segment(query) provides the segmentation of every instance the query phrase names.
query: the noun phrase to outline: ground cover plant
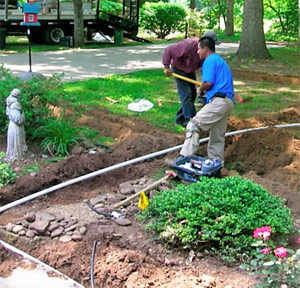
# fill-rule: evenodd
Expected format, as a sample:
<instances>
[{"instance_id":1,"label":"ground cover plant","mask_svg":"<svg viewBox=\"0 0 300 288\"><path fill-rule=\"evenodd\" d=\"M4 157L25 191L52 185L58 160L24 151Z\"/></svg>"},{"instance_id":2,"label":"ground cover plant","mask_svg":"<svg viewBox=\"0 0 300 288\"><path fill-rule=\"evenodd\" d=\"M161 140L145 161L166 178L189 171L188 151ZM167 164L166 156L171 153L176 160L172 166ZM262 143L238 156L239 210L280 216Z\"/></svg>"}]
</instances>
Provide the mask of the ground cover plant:
<instances>
[{"instance_id":1,"label":"ground cover plant","mask_svg":"<svg viewBox=\"0 0 300 288\"><path fill-rule=\"evenodd\" d=\"M203 177L200 182L189 185L180 185L174 190L160 192L157 196L150 200L150 206L141 214L140 219L147 221L147 229L152 232L164 242L173 247L179 247L184 249L209 250L216 252L225 260L230 262L243 257L244 253L251 255L251 245L253 244L252 231L257 227L271 225L276 239L281 239L285 244L292 225L292 221L289 209L283 205L283 200L271 194L260 186L247 179L235 176L221 179Z\"/></svg>"},{"instance_id":2,"label":"ground cover plant","mask_svg":"<svg viewBox=\"0 0 300 288\"><path fill-rule=\"evenodd\" d=\"M16 175L13 171L12 167L11 167L10 163L5 161L5 154L4 152L0 152L0 188L8 184L9 184L13 183L16 177Z\"/></svg>"}]
</instances>

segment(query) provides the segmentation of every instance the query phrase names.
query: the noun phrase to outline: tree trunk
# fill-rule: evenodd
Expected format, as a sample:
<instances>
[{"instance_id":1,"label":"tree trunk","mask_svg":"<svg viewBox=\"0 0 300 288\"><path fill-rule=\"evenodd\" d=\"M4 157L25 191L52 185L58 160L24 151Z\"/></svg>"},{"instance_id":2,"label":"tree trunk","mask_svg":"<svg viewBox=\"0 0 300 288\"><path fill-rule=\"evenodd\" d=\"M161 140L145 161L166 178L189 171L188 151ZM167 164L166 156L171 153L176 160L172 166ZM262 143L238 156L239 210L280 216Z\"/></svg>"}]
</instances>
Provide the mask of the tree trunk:
<instances>
[{"instance_id":1,"label":"tree trunk","mask_svg":"<svg viewBox=\"0 0 300 288\"><path fill-rule=\"evenodd\" d=\"M257 58L266 59L271 58L266 46L263 28L263 0L244 0L244 6L243 25L240 44L239 48L236 55L242 58L253 57Z\"/></svg>"},{"instance_id":2,"label":"tree trunk","mask_svg":"<svg viewBox=\"0 0 300 288\"><path fill-rule=\"evenodd\" d=\"M225 30L226 36L233 36L234 34L234 0L227 0L227 17L226 23L225 21L226 26Z\"/></svg>"},{"instance_id":3,"label":"tree trunk","mask_svg":"<svg viewBox=\"0 0 300 288\"><path fill-rule=\"evenodd\" d=\"M300 47L300 0L298 0L298 17L299 21L298 30L298 47Z\"/></svg>"},{"instance_id":4,"label":"tree trunk","mask_svg":"<svg viewBox=\"0 0 300 288\"><path fill-rule=\"evenodd\" d=\"M85 44L84 35L84 28L83 15L82 0L74 0L74 46L76 47L80 47L84 45Z\"/></svg>"},{"instance_id":5,"label":"tree trunk","mask_svg":"<svg viewBox=\"0 0 300 288\"><path fill-rule=\"evenodd\" d=\"M192 10L196 8L196 0L190 0L190 9Z\"/></svg>"}]
</instances>

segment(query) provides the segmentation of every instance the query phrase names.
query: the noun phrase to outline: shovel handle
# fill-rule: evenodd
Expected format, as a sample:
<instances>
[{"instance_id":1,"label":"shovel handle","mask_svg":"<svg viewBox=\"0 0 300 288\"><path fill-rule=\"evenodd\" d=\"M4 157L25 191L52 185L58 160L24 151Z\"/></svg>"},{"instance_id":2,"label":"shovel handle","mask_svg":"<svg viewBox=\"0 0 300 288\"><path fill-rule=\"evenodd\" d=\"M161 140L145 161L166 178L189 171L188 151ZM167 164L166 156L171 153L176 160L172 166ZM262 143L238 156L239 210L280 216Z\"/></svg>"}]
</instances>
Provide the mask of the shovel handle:
<instances>
[{"instance_id":1,"label":"shovel handle","mask_svg":"<svg viewBox=\"0 0 300 288\"><path fill-rule=\"evenodd\" d=\"M139 196L142 192L146 192L150 190L151 190L157 186L162 182L165 180L167 180L171 175L169 174L167 175L153 183L145 188L141 190L135 194L122 201L115 204L114 207L115 208L119 208L119 207L124 205L128 203L135 198Z\"/></svg>"},{"instance_id":2,"label":"shovel handle","mask_svg":"<svg viewBox=\"0 0 300 288\"><path fill-rule=\"evenodd\" d=\"M193 84L198 85L200 86L201 84L201 82L194 80L178 74L176 73L172 73L172 77L173 76L177 78L188 82Z\"/></svg>"}]
</instances>

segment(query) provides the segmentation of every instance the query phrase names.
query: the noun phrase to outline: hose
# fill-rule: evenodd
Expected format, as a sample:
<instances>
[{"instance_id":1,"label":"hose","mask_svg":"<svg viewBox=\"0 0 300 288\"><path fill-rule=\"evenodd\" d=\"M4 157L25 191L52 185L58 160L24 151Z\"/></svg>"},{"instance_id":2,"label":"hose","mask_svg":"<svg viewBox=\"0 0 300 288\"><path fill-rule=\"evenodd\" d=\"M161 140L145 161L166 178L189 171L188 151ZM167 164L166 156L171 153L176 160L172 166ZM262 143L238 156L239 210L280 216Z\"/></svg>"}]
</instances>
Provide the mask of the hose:
<instances>
[{"instance_id":1,"label":"hose","mask_svg":"<svg viewBox=\"0 0 300 288\"><path fill-rule=\"evenodd\" d=\"M140 162L169 153L173 152L182 148L183 144L176 146L166 149L162 150L146 155L130 160L117 164L105 168L67 181L56 185L25 197L0 207L0 213L31 200L44 195L74 184L106 173L133 164ZM295 123L291 124L286 124L270 126L266 126L255 128L251 128L225 133L226 137L249 132L267 129L272 127L277 128L285 128L300 127L300 123ZM203 143L208 142L209 138L200 139L199 144Z\"/></svg>"},{"instance_id":2,"label":"hose","mask_svg":"<svg viewBox=\"0 0 300 288\"><path fill-rule=\"evenodd\" d=\"M86 288L64 274L48 265L43 262L32 256L5 242L1 240L0 239L0 244L6 248L6 249L11 251L22 256L23 257L28 259L35 263L40 265L45 268L54 272L57 274L61 275L65 279L73 283L74 287L79 288Z\"/></svg>"},{"instance_id":3,"label":"hose","mask_svg":"<svg viewBox=\"0 0 300 288\"><path fill-rule=\"evenodd\" d=\"M97 213L97 214L102 215L106 217L111 219L112 217L112 215L101 212L94 207L90 202L90 200L89 200L87 201L86 202L86 203L90 209Z\"/></svg>"},{"instance_id":4,"label":"hose","mask_svg":"<svg viewBox=\"0 0 300 288\"><path fill-rule=\"evenodd\" d=\"M95 241L94 240L93 245L91 259L91 277L90 275L91 288L94 288L94 265L95 253L97 245L97 243L99 242Z\"/></svg>"}]
</instances>

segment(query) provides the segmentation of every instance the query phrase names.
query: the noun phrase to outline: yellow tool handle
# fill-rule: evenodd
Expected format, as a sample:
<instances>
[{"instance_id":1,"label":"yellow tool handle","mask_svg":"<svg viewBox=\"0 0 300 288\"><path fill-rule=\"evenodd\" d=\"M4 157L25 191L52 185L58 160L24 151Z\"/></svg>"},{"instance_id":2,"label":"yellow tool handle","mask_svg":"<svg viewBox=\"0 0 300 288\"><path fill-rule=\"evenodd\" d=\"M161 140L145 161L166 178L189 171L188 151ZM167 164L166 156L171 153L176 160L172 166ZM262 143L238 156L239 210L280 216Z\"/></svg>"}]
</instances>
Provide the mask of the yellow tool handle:
<instances>
[{"instance_id":1,"label":"yellow tool handle","mask_svg":"<svg viewBox=\"0 0 300 288\"><path fill-rule=\"evenodd\" d=\"M142 192L146 192L150 190L151 190L157 186L162 182L165 180L166 180L172 175L168 174L162 178L151 184L145 188L141 190L135 194L120 202L115 204L114 207L115 208L119 208L119 207L124 205L128 203L135 198L139 196Z\"/></svg>"},{"instance_id":2,"label":"yellow tool handle","mask_svg":"<svg viewBox=\"0 0 300 288\"><path fill-rule=\"evenodd\" d=\"M188 82L193 84L198 85L200 86L201 84L201 82L194 80L178 74L176 73L172 73L172 77L173 76L182 80L184 80Z\"/></svg>"}]
</instances>

